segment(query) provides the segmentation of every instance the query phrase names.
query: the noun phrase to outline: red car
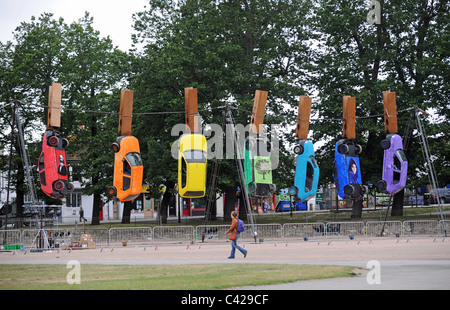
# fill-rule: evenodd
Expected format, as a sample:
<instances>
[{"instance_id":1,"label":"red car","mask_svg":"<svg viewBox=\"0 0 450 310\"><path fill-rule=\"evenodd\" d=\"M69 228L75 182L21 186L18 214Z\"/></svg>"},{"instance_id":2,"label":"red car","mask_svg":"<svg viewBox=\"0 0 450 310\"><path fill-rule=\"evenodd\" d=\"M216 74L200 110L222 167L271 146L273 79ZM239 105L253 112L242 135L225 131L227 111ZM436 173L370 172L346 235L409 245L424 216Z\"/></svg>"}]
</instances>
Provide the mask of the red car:
<instances>
[{"instance_id":1,"label":"red car","mask_svg":"<svg viewBox=\"0 0 450 310\"><path fill-rule=\"evenodd\" d=\"M65 198L68 194L72 192L74 188L72 184L68 182L68 171L66 161L65 149L68 145L68 140L62 137L59 132L53 130L49 130L44 134L42 146L42 151L40 155L38 164L39 176L42 191L51 198L58 199Z\"/></svg>"}]
</instances>

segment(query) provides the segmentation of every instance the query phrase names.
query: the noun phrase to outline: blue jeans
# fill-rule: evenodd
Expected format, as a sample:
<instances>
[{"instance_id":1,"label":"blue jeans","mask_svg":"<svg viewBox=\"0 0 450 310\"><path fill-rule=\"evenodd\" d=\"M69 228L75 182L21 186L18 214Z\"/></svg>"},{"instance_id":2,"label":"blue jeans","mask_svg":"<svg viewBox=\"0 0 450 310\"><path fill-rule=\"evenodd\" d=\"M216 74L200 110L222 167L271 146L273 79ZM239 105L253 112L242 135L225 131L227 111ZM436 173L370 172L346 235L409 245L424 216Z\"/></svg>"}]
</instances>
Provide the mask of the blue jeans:
<instances>
[{"instance_id":1,"label":"blue jeans","mask_svg":"<svg viewBox=\"0 0 450 310\"><path fill-rule=\"evenodd\" d=\"M232 249L231 251L230 258L235 258L235 254L236 248L243 254L245 255L247 252L248 251L244 249L238 245L237 246L237 241L240 235L241 234L236 234L236 239L231 241L233 242L230 244L232 245Z\"/></svg>"}]
</instances>

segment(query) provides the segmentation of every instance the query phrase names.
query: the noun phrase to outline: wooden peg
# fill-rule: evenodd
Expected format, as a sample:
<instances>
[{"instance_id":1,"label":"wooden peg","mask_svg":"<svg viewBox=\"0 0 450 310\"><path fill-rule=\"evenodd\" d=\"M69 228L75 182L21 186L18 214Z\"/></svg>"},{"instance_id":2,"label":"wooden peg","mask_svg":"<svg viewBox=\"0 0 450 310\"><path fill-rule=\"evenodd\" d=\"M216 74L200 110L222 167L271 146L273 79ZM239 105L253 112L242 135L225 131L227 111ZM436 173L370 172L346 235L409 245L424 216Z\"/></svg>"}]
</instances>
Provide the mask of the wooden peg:
<instances>
[{"instance_id":1,"label":"wooden peg","mask_svg":"<svg viewBox=\"0 0 450 310\"><path fill-rule=\"evenodd\" d=\"M59 83L53 83L49 88L48 108L47 113L47 128L48 130L59 128L61 125L61 99L62 85Z\"/></svg>"},{"instance_id":2,"label":"wooden peg","mask_svg":"<svg viewBox=\"0 0 450 310\"><path fill-rule=\"evenodd\" d=\"M303 139L307 139L309 128L310 113L312 100L310 97L304 96L300 96L298 110L297 124L296 131L296 136L300 139L305 140Z\"/></svg>"},{"instance_id":3,"label":"wooden peg","mask_svg":"<svg viewBox=\"0 0 450 310\"><path fill-rule=\"evenodd\" d=\"M250 131L252 133L261 134L262 132L262 126L264 122L265 110L265 109L268 93L267 91L256 90L255 95L253 108L252 113Z\"/></svg>"},{"instance_id":4,"label":"wooden peg","mask_svg":"<svg viewBox=\"0 0 450 310\"><path fill-rule=\"evenodd\" d=\"M355 139L356 137L356 98L354 97L348 96L344 96L343 99L343 134L344 138L351 139Z\"/></svg>"},{"instance_id":5,"label":"wooden peg","mask_svg":"<svg viewBox=\"0 0 450 310\"><path fill-rule=\"evenodd\" d=\"M130 90L126 89L122 89L121 92L120 106L119 119L119 124L118 131L120 135L131 135L132 127L133 100L134 92Z\"/></svg>"},{"instance_id":6,"label":"wooden peg","mask_svg":"<svg viewBox=\"0 0 450 310\"><path fill-rule=\"evenodd\" d=\"M191 133L199 132L199 125L198 102L198 96L197 89L190 87L186 88L185 89L185 123L186 125L189 129Z\"/></svg>"},{"instance_id":7,"label":"wooden peg","mask_svg":"<svg viewBox=\"0 0 450 310\"><path fill-rule=\"evenodd\" d=\"M384 93L383 91L384 113L385 131L386 131L391 134L398 133L397 119L396 96L395 92L385 91Z\"/></svg>"}]
</instances>

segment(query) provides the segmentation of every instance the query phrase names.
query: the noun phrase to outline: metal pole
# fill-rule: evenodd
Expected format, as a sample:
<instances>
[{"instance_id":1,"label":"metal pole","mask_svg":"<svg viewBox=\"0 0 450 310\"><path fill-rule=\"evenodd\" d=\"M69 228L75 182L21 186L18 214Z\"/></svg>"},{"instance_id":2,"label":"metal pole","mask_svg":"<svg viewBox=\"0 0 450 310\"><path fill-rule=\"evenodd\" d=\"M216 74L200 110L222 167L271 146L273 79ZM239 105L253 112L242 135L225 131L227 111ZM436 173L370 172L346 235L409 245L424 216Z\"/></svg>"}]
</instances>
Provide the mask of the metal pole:
<instances>
[{"instance_id":1,"label":"metal pole","mask_svg":"<svg viewBox=\"0 0 450 310\"><path fill-rule=\"evenodd\" d=\"M33 181L31 176L30 167L28 159L28 153L25 146L22 124L20 118L21 117L20 113L18 109L16 109L16 118L19 135L20 142L23 158L27 180L28 185L32 201L33 206L37 205L36 204L36 195Z\"/></svg>"},{"instance_id":2,"label":"metal pole","mask_svg":"<svg viewBox=\"0 0 450 310\"><path fill-rule=\"evenodd\" d=\"M437 184L435 177L435 173L430 159L430 155L427 144L426 137L424 136L422 123L420 118L419 115L418 111L416 111L416 116L420 134L422 141L425 156L426 162L427 160L428 171L431 178L432 184L436 191L436 194L438 202L438 207L440 214L441 220L445 219L443 214L441 205L441 201ZM446 226L444 226L444 231L446 237L447 235Z\"/></svg>"},{"instance_id":3,"label":"metal pole","mask_svg":"<svg viewBox=\"0 0 450 310\"><path fill-rule=\"evenodd\" d=\"M234 139L236 155L236 162L238 166L239 173L242 191L247 208L248 211L250 215L250 220L253 232L253 236L256 243L257 233L254 224L253 215L252 210L247 191L247 188L245 182L244 171L242 163L242 160L238 157L241 153L239 141L234 125L234 120L230 109L228 105L227 106L227 114L229 118L230 122L232 126L233 139Z\"/></svg>"}]
</instances>

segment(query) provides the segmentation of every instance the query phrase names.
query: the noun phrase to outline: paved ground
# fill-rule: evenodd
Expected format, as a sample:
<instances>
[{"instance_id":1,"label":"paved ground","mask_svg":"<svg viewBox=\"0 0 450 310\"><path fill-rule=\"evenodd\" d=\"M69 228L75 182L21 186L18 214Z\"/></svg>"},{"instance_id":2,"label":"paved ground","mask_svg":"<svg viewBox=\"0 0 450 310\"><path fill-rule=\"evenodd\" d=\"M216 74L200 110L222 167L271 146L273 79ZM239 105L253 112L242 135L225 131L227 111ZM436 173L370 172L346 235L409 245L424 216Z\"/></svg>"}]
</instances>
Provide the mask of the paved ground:
<instances>
[{"instance_id":1,"label":"paved ground","mask_svg":"<svg viewBox=\"0 0 450 310\"><path fill-rule=\"evenodd\" d=\"M301 264L330 264L347 265L370 269L363 271L359 277L309 281L261 287L246 287L241 289L294 290L315 289L313 290L327 289L450 289L450 240L439 238L416 238L412 239L393 239L314 241L265 242L260 244L242 243L249 252L246 259L239 252L234 260L227 259L230 251L230 243L200 244L164 244L140 247L101 248L69 251L66 250L36 253L22 251L0 252L0 264L48 264L66 264L70 260L78 260L82 264L189 264L240 263L278 263ZM370 277L373 281L378 280L379 284L369 284L367 280L367 272L371 277L374 273L378 278ZM379 262L379 268L374 269L368 262L374 260Z\"/></svg>"}]
</instances>

